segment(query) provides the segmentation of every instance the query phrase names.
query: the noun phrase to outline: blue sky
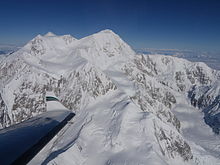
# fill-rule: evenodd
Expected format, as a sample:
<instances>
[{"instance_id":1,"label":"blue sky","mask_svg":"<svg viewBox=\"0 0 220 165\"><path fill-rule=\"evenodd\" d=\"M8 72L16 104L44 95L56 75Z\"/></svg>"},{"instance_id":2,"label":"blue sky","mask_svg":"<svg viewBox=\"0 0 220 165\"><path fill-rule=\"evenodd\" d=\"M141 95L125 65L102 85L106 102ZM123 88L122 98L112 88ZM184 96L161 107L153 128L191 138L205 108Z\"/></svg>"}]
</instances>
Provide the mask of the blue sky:
<instances>
[{"instance_id":1,"label":"blue sky","mask_svg":"<svg viewBox=\"0 0 220 165\"><path fill-rule=\"evenodd\" d=\"M190 49L196 49L214 51L220 51L220 1L216 0L129 0L80 0L78 1L70 0L0 0L0 44L23 44L31 39L38 34L43 34L49 31L59 34L71 34L77 38L81 38L104 29L111 29L119 35L134 48L167 48Z\"/></svg>"}]
</instances>

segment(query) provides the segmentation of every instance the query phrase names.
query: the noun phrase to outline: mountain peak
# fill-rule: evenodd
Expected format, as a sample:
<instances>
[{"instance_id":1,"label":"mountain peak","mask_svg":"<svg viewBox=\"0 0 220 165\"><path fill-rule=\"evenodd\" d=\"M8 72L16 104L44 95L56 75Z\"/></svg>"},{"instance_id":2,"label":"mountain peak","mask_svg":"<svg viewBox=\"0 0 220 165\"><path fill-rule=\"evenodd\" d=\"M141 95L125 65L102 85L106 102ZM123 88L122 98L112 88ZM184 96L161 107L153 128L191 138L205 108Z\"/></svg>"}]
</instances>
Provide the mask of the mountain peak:
<instances>
[{"instance_id":1,"label":"mountain peak","mask_svg":"<svg viewBox=\"0 0 220 165\"><path fill-rule=\"evenodd\" d=\"M105 68L105 69L112 65L117 61L118 62L126 61L131 58L132 58L135 53L128 44L121 39L120 36L113 32L112 30L106 29L86 37L79 40L77 47L78 48L73 50L75 51L79 51L77 53L79 54L79 52L82 57L86 59L93 64L99 67ZM88 51L84 51L85 47L86 47Z\"/></svg>"},{"instance_id":2,"label":"mountain peak","mask_svg":"<svg viewBox=\"0 0 220 165\"><path fill-rule=\"evenodd\" d=\"M116 37L116 36L120 38L116 33L109 29L105 29L105 30L100 31L94 34L94 35L98 35L96 34L103 36L103 35L106 36L107 35L108 36L112 36Z\"/></svg>"},{"instance_id":3,"label":"mountain peak","mask_svg":"<svg viewBox=\"0 0 220 165\"><path fill-rule=\"evenodd\" d=\"M32 39L38 38L41 38L42 36L43 35L39 34L37 36Z\"/></svg>"},{"instance_id":4,"label":"mountain peak","mask_svg":"<svg viewBox=\"0 0 220 165\"><path fill-rule=\"evenodd\" d=\"M115 34L112 30L108 29L106 29L99 32L102 33L111 33Z\"/></svg>"},{"instance_id":5,"label":"mountain peak","mask_svg":"<svg viewBox=\"0 0 220 165\"><path fill-rule=\"evenodd\" d=\"M53 34L55 33L49 32L43 36L50 37L55 37L57 35Z\"/></svg>"}]
</instances>

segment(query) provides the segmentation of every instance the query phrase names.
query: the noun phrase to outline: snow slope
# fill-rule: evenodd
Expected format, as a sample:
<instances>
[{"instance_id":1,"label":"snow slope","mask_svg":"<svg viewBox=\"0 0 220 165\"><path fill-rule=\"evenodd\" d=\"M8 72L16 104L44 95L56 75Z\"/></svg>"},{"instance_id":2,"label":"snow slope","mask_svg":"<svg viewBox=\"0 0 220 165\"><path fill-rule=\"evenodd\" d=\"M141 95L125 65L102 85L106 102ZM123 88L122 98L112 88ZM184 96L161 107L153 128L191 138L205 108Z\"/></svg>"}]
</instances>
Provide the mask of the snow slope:
<instances>
[{"instance_id":1,"label":"snow slope","mask_svg":"<svg viewBox=\"0 0 220 165\"><path fill-rule=\"evenodd\" d=\"M179 100L180 103L175 105L172 110L181 122L181 131L182 135L186 138L192 148L192 151L195 155L200 157L200 162L201 160L205 162L210 159L209 158L213 156L217 159L219 158L220 150L220 145L219 140L220 142L220 137L214 133L210 127L203 121L204 114L198 109L189 104L189 101L186 99L188 98L180 97ZM215 160L217 161L211 162L214 164L220 164L219 160Z\"/></svg>"},{"instance_id":2,"label":"snow slope","mask_svg":"<svg viewBox=\"0 0 220 165\"><path fill-rule=\"evenodd\" d=\"M154 115L148 112L143 112L124 94L120 92L113 92L101 97L89 105L88 108L81 111L77 114L76 118L72 120L73 124L66 129L62 136L63 138L54 140L53 144L43 153L37 156L42 158L43 154L46 158L42 163L41 160L33 161L33 164L76 164L76 165L81 164L129 164L133 165L138 164L146 164L146 162L153 165L166 164L185 164L181 161L179 161L180 157L177 151L171 151L171 155L166 150L166 142L156 137L155 132L159 134L161 128L166 132L173 128L166 125ZM174 135L179 133L174 130L173 135L173 140L181 143L181 137ZM185 159L190 159L192 155L191 155L189 150ZM165 158L160 150L164 150L165 154L168 154ZM183 143L182 149L187 146ZM175 159L170 159L172 156Z\"/></svg>"}]
</instances>

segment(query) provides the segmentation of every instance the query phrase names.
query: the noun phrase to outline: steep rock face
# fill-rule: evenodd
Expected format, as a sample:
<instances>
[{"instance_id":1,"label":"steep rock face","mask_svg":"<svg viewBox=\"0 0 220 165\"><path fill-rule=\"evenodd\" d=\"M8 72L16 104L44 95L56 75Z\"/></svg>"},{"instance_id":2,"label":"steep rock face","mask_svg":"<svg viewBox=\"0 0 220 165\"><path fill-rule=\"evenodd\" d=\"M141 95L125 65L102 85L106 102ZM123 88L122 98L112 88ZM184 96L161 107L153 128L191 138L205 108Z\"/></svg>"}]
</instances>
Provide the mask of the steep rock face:
<instances>
[{"instance_id":1,"label":"steep rock face","mask_svg":"<svg viewBox=\"0 0 220 165\"><path fill-rule=\"evenodd\" d=\"M153 64L157 66L157 72L155 73L157 78L159 82L164 84L175 90L180 91L188 91L194 84L201 85L209 85L213 83L216 79L217 72L213 70L203 63L193 63L183 59L174 57L164 56L157 55L155 56L150 55L149 57L151 60Z\"/></svg>"},{"instance_id":2,"label":"steep rock face","mask_svg":"<svg viewBox=\"0 0 220 165\"><path fill-rule=\"evenodd\" d=\"M183 138L174 132L158 126L154 120L154 122L155 136L157 140L161 150L162 154L165 155L170 158L175 158L177 155L183 158L184 161L188 161L192 159L193 159L193 155L191 151L191 149L189 145L186 141L183 140Z\"/></svg>"},{"instance_id":3,"label":"steep rock face","mask_svg":"<svg viewBox=\"0 0 220 165\"><path fill-rule=\"evenodd\" d=\"M71 73L65 78L60 79L58 83L59 89L60 90L56 92L61 99L61 100L69 109L78 111L79 110L86 107L86 104L88 104L90 98L93 99L101 95L105 95L108 92L112 90L116 90L117 88L113 82L100 71L95 68L88 65L87 65L79 71L74 71Z\"/></svg>"},{"instance_id":4,"label":"steep rock face","mask_svg":"<svg viewBox=\"0 0 220 165\"><path fill-rule=\"evenodd\" d=\"M220 133L220 84L220 80L217 80L213 85L209 86L194 86L189 92L189 96L192 105L201 109L204 113L204 119L207 124L211 127L212 127L213 131L218 134Z\"/></svg>"},{"instance_id":5,"label":"steep rock face","mask_svg":"<svg viewBox=\"0 0 220 165\"><path fill-rule=\"evenodd\" d=\"M216 79L218 72L209 68L206 64L202 63L193 63L183 59L169 56L155 55L149 55L147 58L140 56L137 61L139 68L143 68L143 66L146 66L144 72L149 72L151 76L153 76L161 83L177 91L182 92L187 92L192 86L193 85L209 85L213 83Z\"/></svg>"},{"instance_id":6,"label":"steep rock face","mask_svg":"<svg viewBox=\"0 0 220 165\"><path fill-rule=\"evenodd\" d=\"M0 75L1 73L0 82L0 86L2 89L2 85L7 83L7 81L10 81L15 75L15 74L19 72L27 66L25 65L23 65L20 58L14 57L12 57L13 55L9 56L8 56L2 63L0 67Z\"/></svg>"},{"instance_id":7,"label":"steep rock face","mask_svg":"<svg viewBox=\"0 0 220 165\"><path fill-rule=\"evenodd\" d=\"M8 110L7 107L4 102L0 94L0 121L1 125L3 128L9 125L11 125L11 121L8 114Z\"/></svg>"}]
</instances>

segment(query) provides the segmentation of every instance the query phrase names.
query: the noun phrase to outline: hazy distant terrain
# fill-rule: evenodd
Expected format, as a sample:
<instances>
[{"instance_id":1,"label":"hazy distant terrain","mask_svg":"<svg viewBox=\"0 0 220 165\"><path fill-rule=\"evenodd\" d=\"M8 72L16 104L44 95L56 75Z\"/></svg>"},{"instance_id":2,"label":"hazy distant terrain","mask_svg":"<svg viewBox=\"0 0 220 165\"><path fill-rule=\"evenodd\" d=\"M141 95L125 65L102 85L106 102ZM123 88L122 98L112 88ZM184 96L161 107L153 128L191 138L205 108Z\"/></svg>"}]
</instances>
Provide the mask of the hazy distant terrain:
<instances>
[{"instance_id":1,"label":"hazy distant terrain","mask_svg":"<svg viewBox=\"0 0 220 165\"><path fill-rule=\"evenodd\" d=\"M148 48L144 48L142 49L136 49L136 52L139 53L148 54L146 55L154 54L167 55L174 56L182 58L184 58L193 62L204 62L210 67L214 69L220 70L220 53L206 52L192 50L188 50L170 49L158 49Z\"/></svg>"},{"instance_id":2,"label":"hazy distant terrain","mask_svg":"<svg viewBox=\"0 0 220 165\"><path fill-rule=\"evenodd\" d=\"M18 50L20 47L16 45L8 44L0 44L0 55L8 54Z\"/></svg>"}]
</instances>

